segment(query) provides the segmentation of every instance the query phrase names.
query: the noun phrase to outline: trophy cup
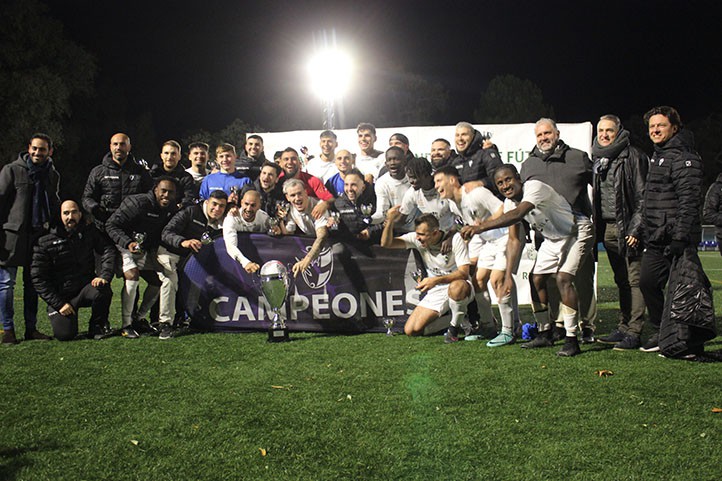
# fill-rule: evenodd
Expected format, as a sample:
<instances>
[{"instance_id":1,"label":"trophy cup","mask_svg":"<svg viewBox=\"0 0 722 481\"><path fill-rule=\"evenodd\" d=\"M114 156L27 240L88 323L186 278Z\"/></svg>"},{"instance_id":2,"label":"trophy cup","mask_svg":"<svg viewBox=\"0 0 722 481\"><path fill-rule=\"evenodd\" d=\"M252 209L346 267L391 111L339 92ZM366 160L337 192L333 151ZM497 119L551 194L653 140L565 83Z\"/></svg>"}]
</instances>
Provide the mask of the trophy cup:
<instances>
[{"instance_id":1,"label":"trophy cup","mask_svg":"<svg viewBox=\"0 0 722 481\"><path fill-rule=\"evenodd\" d=\"M340 213L336 211L329 211L328 214L329 218L332 222L331 223L330 229L335 231L339 229L340 215Z\"/></svg>"},{"instance_id":2,"label":"trophy cup","mask_svg":"<svg viewBox=\"0 0 722 481\"><path fill-rule=\"evenodd\" d=\"M142 254L144 253L143 244L145 240L146 236L146 234L141 232L137 232L133 234L133 240L136 242L137 246L136 254Z\"/></svg>"},{"instance_id":3,"label":"trophy cup","mask_svg":"<svg viewBox=\"0 0 722 481\"><path fill-rule=\"evenodd\" d=\"M280 309L284 304L289 291L290 283L290 278L287 268L280 262L276 260L271 260L262 265L260 272L261 291L272 310L274 314L272 319L272 323L268 331L268 342L284 342L289 341L288 329L280 313Z\"/></svg>"},{"instance_id":4,"label":"trophy cup","mask_svg":"<svg viewBox=\"0 0 722 481\"><path fill-rule=\"evenodd\" d=\"M213 243L213 239L211 235L208 231L204 231L201 236L200 240L202 245L208 245Z\"/></svg>"},{"instance_id":5,"label":"trophy cup","mask_svg":"<svg viewBox=\"0 0 722 481\"><path fill-rule=\"evenodd\" d=\"M393 324L394 326L395 321L393 318L389 317L385 317L382 321L384 326L387 329L386 336L393 336L394 334L392 330Z\"/></svg>"},{"instance_id":6,"label":"trophy cup","mask_svg":"<svg viewBox=\"0 0 722 481\"><path fill-rule=\"evenodd\" d=\"M267 227L267 235L272 236L276 236L277 234L277 230L276 230L278 227L280 222L277 218L273 217L269 217Z\"/></svg>"},{"instance_id":7,"label":"trophy cup","mask_svg":"<svg viewBox=\"0 0 722 481\"><path fill-rule=\"evenodd\" d=\"M360 211L363 216L363 221L367 224L371 224L371 215L373 211L374 208L372 204L362 204L359 208Z\"/></svg>"}]
</instances>

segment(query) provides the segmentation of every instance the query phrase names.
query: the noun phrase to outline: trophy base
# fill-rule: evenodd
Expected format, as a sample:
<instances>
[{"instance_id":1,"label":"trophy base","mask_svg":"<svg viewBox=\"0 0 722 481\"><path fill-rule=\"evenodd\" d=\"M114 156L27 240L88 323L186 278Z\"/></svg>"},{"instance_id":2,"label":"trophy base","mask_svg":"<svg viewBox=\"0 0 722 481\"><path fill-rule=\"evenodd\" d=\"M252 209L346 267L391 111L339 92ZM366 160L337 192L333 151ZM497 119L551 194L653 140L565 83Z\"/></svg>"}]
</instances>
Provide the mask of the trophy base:
<instances>
[{"instance_id":1,"label":"trophy base","mask_svg":"<svg viewBox=\"0 0 722 481\"><path fill-rule=\"evenodd\" d=\"M268 342L271 343L286 342L290 341L288 329L287 327L278 327L274 328L272 327L268 329Z\"/></svg>"}]
</instances>

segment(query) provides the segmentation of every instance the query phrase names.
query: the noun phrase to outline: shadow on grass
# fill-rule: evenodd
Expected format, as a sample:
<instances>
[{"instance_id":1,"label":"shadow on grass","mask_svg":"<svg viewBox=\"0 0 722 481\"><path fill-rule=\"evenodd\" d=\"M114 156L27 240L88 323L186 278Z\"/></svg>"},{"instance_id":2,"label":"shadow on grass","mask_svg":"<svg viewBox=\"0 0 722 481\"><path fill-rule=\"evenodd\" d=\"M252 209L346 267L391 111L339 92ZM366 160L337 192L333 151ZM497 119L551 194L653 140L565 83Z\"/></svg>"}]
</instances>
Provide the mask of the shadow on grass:
<instances>
[{"instance_id":1,"label":"shadow on grass","mask_svg":"<svg viewBox=\"0 0 722 481\"><path fill-rule=\"evenodd\" d=\"M48 450L55 450L61 447L54 443L42 443L36 446L18 447L8 447L0 446L0 481L13 480L18 479L18 475L21 470L25 468L33 465L33 461L26 456L29 453Z\"/></svg>"}]
</instances>

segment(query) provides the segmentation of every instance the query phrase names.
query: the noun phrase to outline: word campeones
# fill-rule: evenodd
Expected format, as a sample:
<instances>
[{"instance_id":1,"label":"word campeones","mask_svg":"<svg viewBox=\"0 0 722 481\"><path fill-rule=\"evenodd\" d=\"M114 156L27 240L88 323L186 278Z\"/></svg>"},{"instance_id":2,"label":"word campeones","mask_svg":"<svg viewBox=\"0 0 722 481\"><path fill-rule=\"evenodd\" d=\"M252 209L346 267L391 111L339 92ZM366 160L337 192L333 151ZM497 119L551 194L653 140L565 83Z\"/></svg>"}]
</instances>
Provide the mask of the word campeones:
<instances>
[{"instance_id":1,"label":"word campeones","mask_svg":"<svg viewBox=\"0 0 722 481\"><path fill-rule=\"evenodd\" d=\"M400 290L377 291L373 295L363 292L357 296L350 293L340 293L332 297L325 293L314 294L309 296L294 294L289 297L289 320L298 320L300 314L310 316L315 319L330 319L334 318L345 319L357 317L364 318L368 316L384 317L401 316L410 314L413 308L406 308L406 301L414 302L414 292L409 292L404 300L404 291ZM217 322L235 322L241 320L258 321L270 319L272 313L270 306L262 296L255 300L255 308L248 298L241 296L234 297L220 296L213 299L209 306L209 315Z\"/></svg>"}]
</instances>

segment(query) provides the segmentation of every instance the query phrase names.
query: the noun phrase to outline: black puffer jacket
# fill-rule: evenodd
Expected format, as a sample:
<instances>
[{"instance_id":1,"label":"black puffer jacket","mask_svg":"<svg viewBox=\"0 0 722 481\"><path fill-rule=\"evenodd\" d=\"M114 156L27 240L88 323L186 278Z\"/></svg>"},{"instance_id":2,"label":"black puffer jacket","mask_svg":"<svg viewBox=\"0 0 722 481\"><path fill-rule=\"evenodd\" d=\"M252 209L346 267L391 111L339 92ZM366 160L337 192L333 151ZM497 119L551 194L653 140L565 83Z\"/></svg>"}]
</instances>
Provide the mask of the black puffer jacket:
<instances>
[{"instance_id":1,"label":"black puffer jacket","mask_svg":"<svg viewBox=\"0 0 722 481\"><path fill-rule=\"evenodd\" d=\"M455 161L457 166L461 165L460 174L462 183L478 180L483 182L484 186L496 194L497 192L493 182L493 177L495 170L503 165L498 150L495 146L485 149L483 147L483 139L481 133L475 129L473 139L470 145L465 152L459 152L458 157Z\"/></svg>"},{"instance_id":2,"label":"black puffer jacket","mask_svg":"<svg viewBox=\"0 0 722 481\"><path fill-rule=\"evenodd\" d=\"M689 245L696 245L701 238L700 206L703 172L701 159L694 149L694 141L692 132L683 129L663 145L655 145L655 151L651 159L644 199L644 220L649 244L664 246L670 244L672 240L684 241Z\"/></svg>"},{"instance_id":3,"label":"black puffer jacket","mask_svg":"<svg viewBox=\"0 0 722 481\"><path fill-rule=\"evenodd\" d=\"M244 185L241 194L241 198L249 190L254 190L258 192L261 198L261 209L273 218L276 214L277 206L277 202L281 201L285 202L286 199L282 189L282 182L278 182L274 188L269 192L264 191L257 178L253 183Z\"/></svg>"},{"instance_id":4,"label":"black puffer jacket","mask_svg":"<svg viewBox=\"0 0 722 481\"><path fill-rule=\"evenodd\" d=\"M177 204L179 204L183 207L193 204L198 197L199 187L196 186L192 176L187 172L183 168L180 163L171 172L166 172L161 164L155 164L150 170L150 174L154 182L158 177L167 176L176 179L178 186L182 191L176 193Z\"/></svg>"},{"instance_id":5,"label":"black puffer jacket","mask_svg":"<svg viewBox=\"0 0 722 481\"><path fill-rule=\"evenodd\" d=\"M570 147L560 139L557 146L550 154L545 154L536 147L532 150L529 157L523 162L521 170L521 178L523 182L530 180L538 180L550 186L570 203L573 210L590 218L592 211L592 207L589 197L587 186L592 184L593 176L592 162L585 152Z\"/></svg>"},{"instance_id":6,"label":"black puffer jacket","mask_svg":"<svg viewBox=\"0 0 722 481\"><path fill-rule=\"evenodd\" d=\"M101 277L110 283L112 280L115 255L116 250L107 238L93 225L82 224L75 231L68 233L61 227L40 238L34 249L31 267L31 275L34 286L41 298L54 309L58 310L96 277ZM94 252L100 255L100 272L96 276Z\"/></svg>"},{"instance_id":7,"label":"black puffer jacket","mask_svg":"<svg viewBox=\"0 0 722 481\"><path fill-rule=\"evenodd\" d=\"M705 223L716 226L716 236L718 240L722 240L722 172L708 189L705 199L703 211L703 218Z\"/></svg>"},{"instance_id":8,"label":"black puffer jacket","mask_svg":"<svg viewBox=\"0 0 722 481\"><path fill-rule=\"evenodd\" d=\"M121 205L107 221L106 226L107 233L115 244L121 248L127 249L129 244L134 241L132 237L134 233L145 233L145 238L143 245L145 251L157 248L161 243L161 232L170 219L177 210L173 203L169 209L162 209L156 199L155 195L152 191L142 194L133 195L124 199Z\"/></svg>"},{"instance_id":9,"label":"black puffer jacket","mask_svg":"<svg viewBox=\"0 0 722 481\"><path fill-rule=\"evenodd\" d=\"M104 230L104 224L127 196L138 194L149 191L152 187L153 181L147 170L136 162L133 156L129 155L122 167L114 161L109 151L100 164L92 169L87 180L82 199L82 203L85 210L93 215L96 225L99 229Z\"/></svg>"},{"instance_id":10,"label":"black puffer jacket","mask_svg":"<svg viewBox=\"0 0 722 481\"><path fill-rule=\"evenodd\" d=\"M345 193L341 194L334 202L333 210L339 213L340 217L340 221L338 230L332 231L333 237L351 239L355 239L358 234L367 228L371 238L380 237L380 233L383 228L383 224L370 225L364 221L364 217L359 206L364 205L371 205L372 209L369 217L376 211L376 198L372 184L366 183L366 187L356 203L349 200Z\"/></svg>"},{"instance_id":11,"label":"black puffer jacket","mask_svg":"<svg viewBox=\"0 0 722 481\"><path fill-rule=\"evenodd\" d=\"M264 153L261 154L259 159L255 159L244 154L242 154L237 158L235 163L236 171L242 176L249 177L253 182L259 177L262 165L266 160Z\"/></svg>"},{"instance_id":12,"label":"black puffer jacket","mask_svg":"<svg viewBox=\"0 0 722 481\"><path fill-rule=\"evenodd\" d=\"M616 224L619 235L618 242L628 257L640 257L643 250L644 228L642 220L643 198L649 163L649 159L645 153L629 144L618 156L609 169L597 172L594 177L594 209L595 219L602 219L601 208L601 184L604 176L613 175L614 200L616 216ZM607 222L595 221L596 239L603 239ZM625 240L625 236L632 236L641 241L636 248L628 246ZM596 165L599 159L592 155Z\"/></svg>"},{"instance_id":13,"label":"black puffer jacket","mask_svg":"<svg viewBox=\"0 0 722 481\"><path fill-rule=\"evenodd\" d=\"M181 247L181 243L186 240L193 239L200 240L204 232L208 232L211 237L215 237L222 232L222 222L220 223L219 228L215 229L208 224L208 220L203 210L204 204L194 204L183 209L174 215L163 229L161 236L161 240L164 246L170 251L178 255L184 256L190 254L192 250Z\"/></svg>"},{"instance_id":14,"label":"black puffer jacket","mask_svg":"<svg viewBox=\"0 0 722 481\"><path fill-rule=\"evenodd\" d=\"M27 163L29 157L27 153L20 153L15 161L3 167L0 172L0 266L4 267L29 265L32 255L32 243L38 232L33 233L32 218L34 184L30 177L30 171ZM51 220L55 220L59 211L59 175L49 158L48 172L44 182L47 200L47 208Z\"/></svg>"}]
</instances>

